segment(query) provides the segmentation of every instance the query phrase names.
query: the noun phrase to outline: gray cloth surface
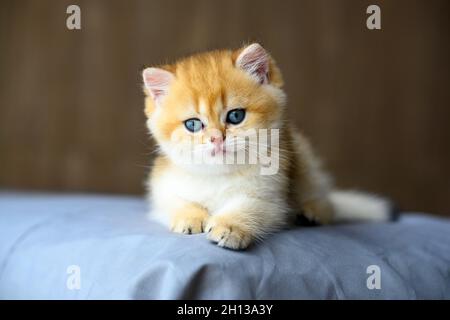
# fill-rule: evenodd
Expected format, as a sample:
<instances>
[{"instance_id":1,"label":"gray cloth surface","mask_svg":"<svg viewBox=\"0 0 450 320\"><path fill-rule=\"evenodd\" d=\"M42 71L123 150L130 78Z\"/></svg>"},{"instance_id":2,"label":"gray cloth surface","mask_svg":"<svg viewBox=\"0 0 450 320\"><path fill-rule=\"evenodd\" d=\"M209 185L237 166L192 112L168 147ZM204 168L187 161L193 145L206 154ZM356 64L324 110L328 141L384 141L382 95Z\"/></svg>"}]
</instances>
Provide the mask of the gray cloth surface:
<instances>
[{"instance_id":1,"label":"gray cloth surface","mask_svg":"<svg viewBox=\"0 0 450 320\"><path fill-rule=\"evenodd\" d=\"M220 248L207 241L204 235L182 235L169 232L166 228L148 220L146 216L149 207L142 198L110 196L37 194L2 192L0 196L0 298L7 299L348 299L425 299L450 298L450 221L422 214L406 214L394 223L349 225L305 228L300 227L278 233L245 251L233 251ZM372 265L379 266L381 289L367 289L367 268ZM80 279L80 288L74 287L74 279Z\"/></svg>"}]
</instances>

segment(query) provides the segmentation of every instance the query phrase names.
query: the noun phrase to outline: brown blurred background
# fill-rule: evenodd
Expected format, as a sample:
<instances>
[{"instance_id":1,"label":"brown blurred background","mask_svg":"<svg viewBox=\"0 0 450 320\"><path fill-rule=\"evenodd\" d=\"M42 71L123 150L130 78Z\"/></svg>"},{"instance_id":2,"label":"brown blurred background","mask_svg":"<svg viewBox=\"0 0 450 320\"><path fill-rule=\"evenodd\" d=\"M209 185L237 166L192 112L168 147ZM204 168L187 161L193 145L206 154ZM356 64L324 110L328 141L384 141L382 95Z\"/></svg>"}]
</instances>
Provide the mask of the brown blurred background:
<instances>
[{"instance_id":1,"label":"brown blurred background","mask_svg":"<svg viewBox=\"0 0 450 320\"><path fill-rule=\"evenodd\" d=\"M363 189L391 196L403 209L450 215L449 86L449 22L450 2L445 0L347 1L326 0L185 1L37 0L1 0L0 5L0 189L11 189L126 193L142 195L144 178L150 163L152 147L146 131L140 80L141 66L156 64L205 49L241 46L244 41L259 41L274 55L284 73L291 117L310 138L340 187ZM71 31L66 28L66 7L77 3L81 8L82 31ZM371 3L381 6L382 30L369 31L366 27L366 9Z\"/></svg>"}]
</instances>

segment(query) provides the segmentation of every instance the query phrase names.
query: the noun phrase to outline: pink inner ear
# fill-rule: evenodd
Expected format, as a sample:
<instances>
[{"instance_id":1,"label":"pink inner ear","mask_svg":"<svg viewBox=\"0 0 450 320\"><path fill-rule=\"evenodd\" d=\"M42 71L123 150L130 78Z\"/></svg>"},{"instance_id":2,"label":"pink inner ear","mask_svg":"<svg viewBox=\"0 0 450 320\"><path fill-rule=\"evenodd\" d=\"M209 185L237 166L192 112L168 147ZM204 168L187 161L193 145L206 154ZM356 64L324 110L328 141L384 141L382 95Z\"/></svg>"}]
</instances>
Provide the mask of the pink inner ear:
<instances>
[{"instance_id":1,"label":"pink inner ear","mask_svg":"<svg viewBox=\"0 0 450 320\"><path fill-rule=\"evenodd\" d=\"M261 84L268 82L269 60L269 56L265 50L261 45L255 43L250 45L243 50L239 56L236 61L236 65L240 68L256 78Z\"/></svg>"},{"instance_id":2,"label":"pink inner ear","mask_svg":"<svg viewBox=\"0 0 450 320\"><path fill-rule=\"evenodd\" d=\"M154 100L158 100L164 96L167 95L169 87L172 81L174 76L169 72L165 70L157 68L148 68L143 71L143 76L144 84L146 88L149 92Z\"/></svg>"}]
</instances>

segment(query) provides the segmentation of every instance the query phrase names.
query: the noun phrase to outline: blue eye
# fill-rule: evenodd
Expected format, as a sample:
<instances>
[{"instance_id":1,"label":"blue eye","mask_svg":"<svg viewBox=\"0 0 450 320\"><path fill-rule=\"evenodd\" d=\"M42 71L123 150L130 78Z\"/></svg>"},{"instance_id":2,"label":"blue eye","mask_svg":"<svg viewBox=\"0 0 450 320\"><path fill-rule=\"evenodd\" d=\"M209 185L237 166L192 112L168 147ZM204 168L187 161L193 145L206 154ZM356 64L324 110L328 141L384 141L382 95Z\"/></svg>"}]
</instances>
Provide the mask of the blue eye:
<instances>
[{"instance_id":1,"label":"blue eye","mask_svg":"<svg viewBox=\"0 0 450 320\"><path fill-rule=\"evenodd\" d=\"M196 132L200 131L203 127L203 124L200 119L195 118L189 119L184 122L186 129L192 132Z\"/></svg>"},{"instance_id":2,"label":"blue eye","mask_svg":"<svg viewBox=\"0 0 450 320\"><path fill-rule=\"evenodd\" d=\"M244 109L233 109L227 113L226 120L226 122L235 125L240 123L244 120L245 116L246 113Z\"/></svg>"}]
</instances>

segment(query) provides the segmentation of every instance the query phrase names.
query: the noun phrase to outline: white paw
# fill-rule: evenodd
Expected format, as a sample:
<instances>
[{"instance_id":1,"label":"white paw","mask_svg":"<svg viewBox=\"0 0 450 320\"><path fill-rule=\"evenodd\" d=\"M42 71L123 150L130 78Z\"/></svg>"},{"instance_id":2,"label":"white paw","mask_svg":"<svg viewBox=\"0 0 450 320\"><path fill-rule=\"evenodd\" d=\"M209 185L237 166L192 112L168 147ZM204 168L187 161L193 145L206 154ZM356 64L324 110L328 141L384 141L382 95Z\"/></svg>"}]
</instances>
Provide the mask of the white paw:
<instances>
[{"instance_id":1,"label":"white paw","mask_svg":"<svg viewBox=\"0 0 450 320\"><path fill-rule=\"evenodd\" d=\"M223 221L225 219L218 219L210 218L207 224L205 229L207 233L207 238L212 241L216 243L218 246L236 250L240 250L245 249L249 246L252 240L251 234L245 231L237 225L235 224Z\"/></svg>"}]
</instances>

